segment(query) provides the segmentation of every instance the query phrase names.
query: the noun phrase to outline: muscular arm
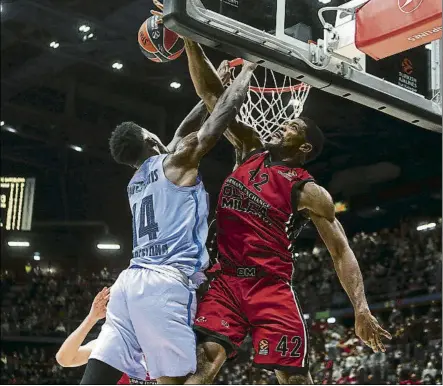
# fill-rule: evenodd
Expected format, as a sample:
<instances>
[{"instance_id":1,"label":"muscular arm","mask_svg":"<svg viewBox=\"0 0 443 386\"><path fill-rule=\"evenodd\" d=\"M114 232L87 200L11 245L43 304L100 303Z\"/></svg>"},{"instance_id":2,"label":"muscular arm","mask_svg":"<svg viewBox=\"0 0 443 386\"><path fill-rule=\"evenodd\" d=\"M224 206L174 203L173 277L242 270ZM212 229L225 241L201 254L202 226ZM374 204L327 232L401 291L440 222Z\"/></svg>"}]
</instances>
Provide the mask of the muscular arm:
<instances>
[{"instance_id":1,"label":"muscular arm","mask_svg":"<svg viewBox=\"0 0 443 386\"><path fill-rule=\"evenodd\" d=\"M333 260L334 266L342 286L348 295L354 307L356 313L366 312L369 310L364 291L364 287L362 275L356 258L352 250L349 245L345 232L342 226L335 216L335 210L333 200L327 191L313 182L308 182L300 194L299 209L308 209L312 220L330 253Z\"/></svg>"},{"instance_id":2,"label":"muscular arm","mask_svg":"<svg viewBox=\"0 0 443 386\"><path fill-rule=\"evenodd\" d=\"M165 174L168 179L175 184L181 186L189 186L194 185L197 177L199 163L201 159L216 143L226 129L228 125L234 118L245 97L251 75L256 65L249 63L244 65L242 71L232 84L222 95L218 100L212 114L197 133L193 133L184 138L178 145L176 152L167 157L163 165Z\"/></svg>"},{"instance_id":3,"label":"muscular arm","mask_svg":"<svg viewBox=\"0 0 443 386\"><path fill-rule=\"evenodd\" d=\"M212 64L205 54L200 45L188 39L185 39L185 45L187 53L190 72L196 91L199 96L204 102L210 112L212 112L218 99L223 93L224 88L220 78ZM240 153L243 157L250 152L262 146L261 142L258 136L251 127L236 119L230 123L228 129L224 133L226 137Z\"/></svg>"},{"instance_id":4,"label":"muscular arm","mask_svg":"<svg viewBox=\"0 0 443 386\"><path fill-rule=\"evenodd\" d=\"M173 139L167 146L168 151L171 153L175 152L177 146L181 140L191 133L198 130L202 125L208 114L207 108L204 102L200 101L191 111L182 122L176 131Z\"/></svg>"},{"instance_id":5,"label":"muscular arm","mask_svg":"<svg viewBox=\"0 0 443 386\"><path fill-rule=\"evenodd\" d=\"M371 313L365 296L363 278L358 263L354 254L350 247L344 230L342 226L335 216L335 210L333 200L326 190L312 182L307 182L300 195L298 210L307 209L313 222L330 253L333 260L334 266L342 286L348 295L354 307L355 319L355 333L366 344L372 348L374 352L385 351L381 338L391 339L391 335L380 326L377 320Z\"/></svg>"},{"instance_id":6,"label":"muscular arm","mask_svg":"<svg viewBox=\"0 0 443 386\"><path fill-rule=\"evenodd\" d=\"M97 320L92 319L89 315L85 319L75 331L71 333L61 346L56 355L57 362L63 367L77 367L86 364L92 351L95 340L90 342L86 345L82 345L87 335L95 325Z\"/></svg>"}]
</instances>

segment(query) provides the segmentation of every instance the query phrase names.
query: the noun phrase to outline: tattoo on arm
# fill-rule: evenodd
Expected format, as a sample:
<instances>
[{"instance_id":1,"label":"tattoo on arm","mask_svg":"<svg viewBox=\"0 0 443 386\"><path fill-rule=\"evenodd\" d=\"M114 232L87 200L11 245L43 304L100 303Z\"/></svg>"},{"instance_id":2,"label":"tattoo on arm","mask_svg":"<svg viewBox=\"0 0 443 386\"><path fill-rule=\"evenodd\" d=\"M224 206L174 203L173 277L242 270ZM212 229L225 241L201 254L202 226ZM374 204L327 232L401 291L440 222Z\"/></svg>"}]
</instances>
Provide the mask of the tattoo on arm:
<instances>
[{"instance_id":1,"label":"tattoo on arm","mask_svg":"<svg viewBox=\"0 0 443 386\"><path fill-rule=\"evenodd\" d=\"M197 161L208 151L212 148L226 129L228 125L235 117L244 100L252 73L256 65L250 64L245 64L240 74L218 100L213 113L198 132L197 137L198 142L196 147L192 152L196 161Z\"/></svg>"},{"instance_id":2,"label":"tattoo on arm","mask_svg":"<svg viewBox=\"0 0 443 386\"><path fill-rule=\"evenodd\" d=\"M209 114L205 105L203 101L200 101L191 111L182 122L179 127L175 133L174 137L167 147L172 154L175 150L179 142L185 137L191 133L196 131L200 129Z\"/></svg>"},{"instance_id":3,"label":"tattoo on arm","mask_svg":"<svg viewBox=\"0 0 443 386\"><path fill-rule=\"evenodd\" d=\"M210 112L212 112L218 99L222 95L224 90L222 82L219 75L210 61L205 54L200 45L185 38L185 45L188 56L188 60L191 77L198 95L204 102ZM259 136L255 132L251 127L238 120L233 120L229 125L228 130L224 133L226 138L232 143L234 147L241 150L244 155L262 146Z\"/></svg>"}]
</instances>

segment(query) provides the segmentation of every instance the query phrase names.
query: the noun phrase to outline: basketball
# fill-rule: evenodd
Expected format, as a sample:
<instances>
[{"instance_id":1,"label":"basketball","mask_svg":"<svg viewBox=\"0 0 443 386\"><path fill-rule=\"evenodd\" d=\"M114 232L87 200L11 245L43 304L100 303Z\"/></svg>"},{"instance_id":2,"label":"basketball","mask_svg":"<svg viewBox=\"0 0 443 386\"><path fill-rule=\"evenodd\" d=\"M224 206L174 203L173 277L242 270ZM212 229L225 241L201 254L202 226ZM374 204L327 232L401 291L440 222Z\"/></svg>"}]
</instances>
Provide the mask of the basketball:
<instances>
[{"instance_id":1,"label":"basketball","mask_svg":"<svg viewBox=\"0 0 443 386\"><path fill-rule=\"evenodd\" d=\"M139 29L138 38L138 42L142 52L148 59L154 62L168 62L176 59L184 52L184 41L175 33L165 27L161 21L160 17L156 15L153 15L144 22Z\"/></svg>"}]
</instances>

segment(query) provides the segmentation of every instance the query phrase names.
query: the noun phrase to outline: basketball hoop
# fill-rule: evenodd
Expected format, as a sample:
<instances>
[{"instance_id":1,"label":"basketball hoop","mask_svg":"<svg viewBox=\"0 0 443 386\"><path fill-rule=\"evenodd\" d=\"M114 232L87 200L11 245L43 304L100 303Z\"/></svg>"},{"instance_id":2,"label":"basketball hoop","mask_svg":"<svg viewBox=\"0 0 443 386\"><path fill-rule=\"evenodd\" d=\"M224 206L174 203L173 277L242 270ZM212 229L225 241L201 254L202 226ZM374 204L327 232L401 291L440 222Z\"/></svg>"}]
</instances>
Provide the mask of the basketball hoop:
<instances>
[{"instance_id":1,"label":"basketball hoop","mask_svg":"<svg viewBox=\"0 0 443 386\"><path fill-rule=\"evenodd\" d=\"M251 79L249 90L246 99L239 112L242 121L252 126L264 142L269 141L272 134L280 127L283 122L299 117L303 110L304 105L310 90L310 86L282 74L276 73L272 70L262 67L258 67ZM240 68L243 63L243 59L239 58L230 62L231 74L231 83L238 74Z\"/></svg>"}]
</instances>

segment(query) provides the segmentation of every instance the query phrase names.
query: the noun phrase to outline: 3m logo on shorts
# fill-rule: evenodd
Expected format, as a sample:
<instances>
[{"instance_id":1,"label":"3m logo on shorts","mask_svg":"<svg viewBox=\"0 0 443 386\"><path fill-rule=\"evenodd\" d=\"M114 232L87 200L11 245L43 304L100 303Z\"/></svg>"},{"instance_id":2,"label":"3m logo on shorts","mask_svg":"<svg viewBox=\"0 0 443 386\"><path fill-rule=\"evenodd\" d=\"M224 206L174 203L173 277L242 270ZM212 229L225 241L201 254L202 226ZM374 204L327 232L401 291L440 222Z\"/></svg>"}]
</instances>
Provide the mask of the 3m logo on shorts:
<instances>
[{"instance_id":1,"label":"3m logo on shorts","mask_svg":"<svg viewBox=\"0 0 443 386\"><path fill-rule=\"evenodd\" d=\"M207 319L203 316L201 316L197 318L196 321L197 322L203 323L207 322Z\"/></svg>"},{"instance_id":2,"label":"3m logo on shorts","mask_svg":"<svg viewBox=\"0 0 443 386\"><path fill-rule=\"evenodd\" d=\"M258 354L261 355L268 355L269 353L269 344L268 340L264 339L263 339L259 341L259 350Z\"/></svg>"},{"instance_id":3,"label":"3m logo on shorts","mask_svg":"<svg viewBox=\"0 0 443 386\"><path fill-rule=\"evenodd\" d=\"M221 323L224 327L229 328L229 323L224 320L222 320Z\"/></svg>"},{"instance_id":4,"label":"3m logo on shorts","mask_svg":"<svg viewBox=\"0 0 443 386\"><path fill-rule=\"evenodd\" d=\"M241 268L237 268L237 276L240 277L255 277L256 275L256 268L254 267L249 267L251 268L245 267L239 267Z\"/></svg>"}]
</instances>

